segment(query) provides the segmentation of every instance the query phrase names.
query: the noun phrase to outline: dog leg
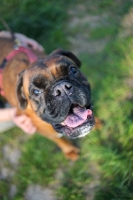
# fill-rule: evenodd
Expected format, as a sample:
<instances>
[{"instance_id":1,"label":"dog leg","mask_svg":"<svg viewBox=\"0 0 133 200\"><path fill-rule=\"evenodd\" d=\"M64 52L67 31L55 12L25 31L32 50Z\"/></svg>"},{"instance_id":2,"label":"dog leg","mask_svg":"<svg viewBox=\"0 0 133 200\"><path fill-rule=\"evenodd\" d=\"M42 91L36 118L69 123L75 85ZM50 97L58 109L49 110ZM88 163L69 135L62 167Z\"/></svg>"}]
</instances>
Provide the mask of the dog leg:
<instances>
[{"instance_id":1,"label":"dog leg","mask_svg":"<svg viewBox=\"0 0 133 200\"><path fill-rule=\"evenodd\" d=\"M65 156L67 158L73 161L77 160L79 158L79 154L80 150L71 144L71 142L67 140L68 139L61 137L63 138L59 138L55 137L50 139L55 142L61 149Z\"/></svg>"},{"instance_id":2,"label":"dog leg","mask_svg":"<svg viewBox=\"0 0 133 200\"><path fill-rule=\"evenodd\" d=\"M103 127L103 123L99 118L95 117L95 124L94 129L98 130L102 128Z\"/></svg>"},{"instance_id":3,"label":"dog leg","mask_svg":"<svg viewBox=\"0 0 133 200\"><path fill-rule=\"evenodd\" d=\"M55 132L57 134L53 134L49 136L47 135L49 134L45 135L45 137L46 137L58 145L64 154L65 157L73 161L75 161L79 158L79 154L80 150L71 143L70 141L63 137L59 138L57 133ZM44 136L44 134L42 135Z\"/></svg>"}]
</instances>

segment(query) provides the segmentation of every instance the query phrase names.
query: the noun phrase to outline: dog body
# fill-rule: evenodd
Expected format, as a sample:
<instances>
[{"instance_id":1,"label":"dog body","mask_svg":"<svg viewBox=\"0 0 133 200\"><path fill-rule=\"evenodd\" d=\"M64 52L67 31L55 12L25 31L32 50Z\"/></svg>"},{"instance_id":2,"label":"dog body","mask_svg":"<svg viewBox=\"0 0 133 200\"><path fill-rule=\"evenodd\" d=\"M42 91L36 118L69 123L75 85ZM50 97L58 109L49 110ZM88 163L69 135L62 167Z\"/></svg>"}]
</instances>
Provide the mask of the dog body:
<instances>
[{"instance_id":1,"label":"dog body","mask_svg":"<svg viewBox=\"0 0 133 200\"><path fill-rule=\"evenodd\" d=\"M30 116L39 133L45 136L56 143L62 150L67 158L74 160L76 160L78 157L79 150L75 147L67 140L63 138L58 138L58 133L64 134L71 138L76 138L84 136L89 132L94 125L94 118L91 109L91 101L90 86L87 80L79 70L80 62L75 55L70 52L59 49L48 56L44 54L40 56L38 52L35 53L42 58L31 64L27 57L24 53L20 53L16 55L10 60L7 62L6 66L3 71L3 86L5 97L12 106L17 107L18 115L24 113ZM13 41L2 38L0 41L0 64L8 53L13 50Z\"/></svg>"}]
</instances>

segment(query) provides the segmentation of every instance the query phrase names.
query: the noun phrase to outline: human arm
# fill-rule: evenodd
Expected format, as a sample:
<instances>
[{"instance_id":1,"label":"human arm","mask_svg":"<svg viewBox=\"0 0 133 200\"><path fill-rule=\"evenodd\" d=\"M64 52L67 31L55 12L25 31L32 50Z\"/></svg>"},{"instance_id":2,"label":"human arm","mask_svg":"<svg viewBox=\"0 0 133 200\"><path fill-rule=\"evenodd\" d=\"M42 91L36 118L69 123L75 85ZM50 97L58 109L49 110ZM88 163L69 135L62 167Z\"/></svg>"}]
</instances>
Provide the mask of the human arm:
<instances>
[{"instance_id":1,"label":"human arm","mask_svg":"<svg viewBox=\"0 0 133 200\"><path fill-rule=\"evenodd\" d=\"M18 116L16 114L16 108L7 108L3 109L0 109L0 122L11 121L15 123L15 124L25 132L31 134L33 134L36 130L36 129L31 120L28 116L24 115L25 114Z\"/></svg>"}]
</instances>

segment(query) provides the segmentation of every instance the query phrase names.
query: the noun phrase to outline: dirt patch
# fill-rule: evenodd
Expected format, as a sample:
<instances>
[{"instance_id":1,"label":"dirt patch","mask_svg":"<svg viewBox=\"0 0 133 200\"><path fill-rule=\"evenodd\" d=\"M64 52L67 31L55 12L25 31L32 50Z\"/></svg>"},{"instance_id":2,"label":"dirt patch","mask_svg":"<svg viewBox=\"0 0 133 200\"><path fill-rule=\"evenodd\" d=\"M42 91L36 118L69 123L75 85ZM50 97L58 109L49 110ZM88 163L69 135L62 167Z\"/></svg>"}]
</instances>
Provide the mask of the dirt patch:
<instances>
[{"instance_id":1,"label":"dirt patch","mask_svg":"<svg viewBox=\"0 0 133 200\"><path fill-rule=\"evenodd\" d=\"M55 196L54 191L49 188L45 188L39 185L30 185L27 189L25 194L25 198L23 199L28 200L56 200Z\"/></svg>"},{"instance_id":2,"label":"dirt patch","mask_svg":"<svg viewBox=\"0 0 133 200\"><path fill-rule=\"evenodd\" d=\"M82 53L87 53L92 54L97 53L103 50L108 42L109 40L108 38L94 39L94 41L91 37L91 31L102 26L107 26L108 24L109 15L105 13L98 15L89 14L85 6L83 5L77 5L74 10L69 10L68 15L69 15L68 30L73 34L69 34L68 39L69 43L70 41L72 51L76 54L78 55Z\"/></svg>"}]
</instances>

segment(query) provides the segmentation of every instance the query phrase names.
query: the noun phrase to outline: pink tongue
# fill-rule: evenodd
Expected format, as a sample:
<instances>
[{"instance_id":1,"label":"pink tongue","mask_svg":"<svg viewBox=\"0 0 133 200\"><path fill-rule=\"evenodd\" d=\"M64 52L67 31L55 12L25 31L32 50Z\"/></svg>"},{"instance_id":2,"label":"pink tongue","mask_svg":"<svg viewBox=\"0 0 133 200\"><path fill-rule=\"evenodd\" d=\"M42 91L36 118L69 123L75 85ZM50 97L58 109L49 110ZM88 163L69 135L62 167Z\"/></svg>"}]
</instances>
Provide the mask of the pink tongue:
<instances>
[{"instance_id":1,"label":"pink tongue","mask_svg":"<svg viewBox=\"0 0 133 200\"><path fill-rule=\"evenodd\" d=\"M73 113L68 115L64 122L66 125L73 128L78 126L82 124L82 123L86 121L88 115L92 115L92 111L89 109L86 110L85 108L77 107L76 106L73 110Z\"/></svg>"}]
</instances>

